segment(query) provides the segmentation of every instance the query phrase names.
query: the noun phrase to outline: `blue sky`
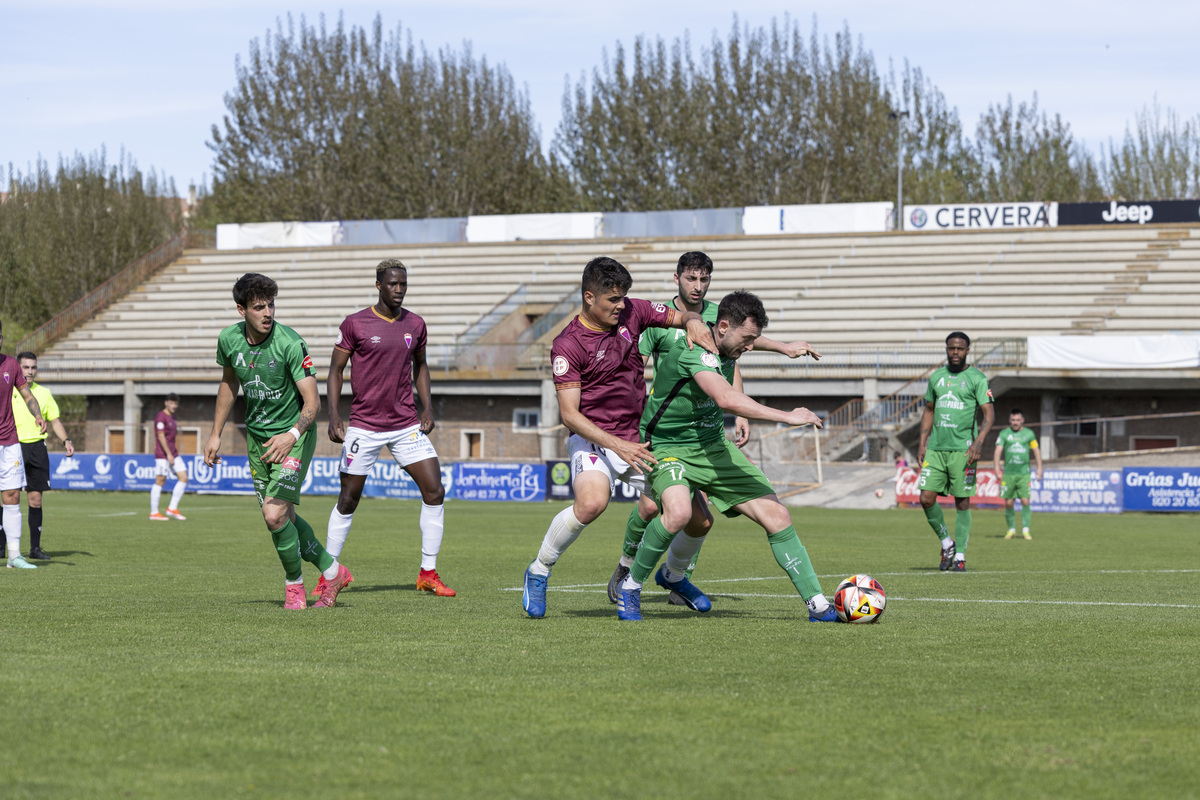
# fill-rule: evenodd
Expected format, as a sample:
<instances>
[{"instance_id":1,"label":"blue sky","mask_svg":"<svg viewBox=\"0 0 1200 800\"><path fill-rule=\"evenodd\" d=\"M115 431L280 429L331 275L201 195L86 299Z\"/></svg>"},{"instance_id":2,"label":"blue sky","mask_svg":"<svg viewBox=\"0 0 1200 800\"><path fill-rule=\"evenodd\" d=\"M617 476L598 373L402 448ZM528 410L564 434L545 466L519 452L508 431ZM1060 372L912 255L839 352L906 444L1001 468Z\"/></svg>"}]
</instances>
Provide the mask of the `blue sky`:
<instances>
[{"instance_id":1,"label":"blue sky","mask_svg":"<svg viewBox=\"0 0 1200 800\"><path fill-rule=\"evenodd\" d=\"M0 164L25 172L40 154L53 165L61 154L90 153L105 145L112 162L123 146L144 170L151 167L175 179L180 193L211 172L210 129L224 113L223 97L235 84L234 60L288 12L315 22L322 12L331 25L342 11L348 24L367 26L380 11L386 30L402 25L432 50L471 41L475 54L506 65L519 85L526 85L547 146L558 124L564 83L592 70L617 41L630 45L639 34L671 40L689 31L694 50L730 29L735 8L742 23L759 28L788 13L807 31L815 14L822 32L830 35L847 23L885 73L889 63L919 65L957 109L968 134L989 104L1031 99L1036 90L1042 109L1061 115L1094 153L1111 138L1118 141L1137 112L1156 99L1188 119L1200 114L1200 84L1193 76L1196 31L1200 30L1200 2L1039 2L973 3L932 1L921 4L870 1L805 3L615 0L594 4L522 0L499 3L458 1L326 5L299 1L289 5L259 0L126 0L118 2L0 0Z\"/></svg>"}]
</instances>

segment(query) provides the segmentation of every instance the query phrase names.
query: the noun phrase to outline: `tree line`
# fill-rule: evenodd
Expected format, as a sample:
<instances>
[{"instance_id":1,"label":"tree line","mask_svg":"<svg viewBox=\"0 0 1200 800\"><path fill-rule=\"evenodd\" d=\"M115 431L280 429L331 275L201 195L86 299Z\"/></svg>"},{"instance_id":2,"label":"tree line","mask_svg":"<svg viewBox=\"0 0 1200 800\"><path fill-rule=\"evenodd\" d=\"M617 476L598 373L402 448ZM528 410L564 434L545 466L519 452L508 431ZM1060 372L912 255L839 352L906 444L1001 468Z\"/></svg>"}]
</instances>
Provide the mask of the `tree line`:
<instances>
[{"instance_id":1,"label":"tree line","mask_svg":"<svg viewBox=\"0 0 1200 800\"><path fill-rule=\"evenodd\" d=\"M1150 103L1136 116L1122 138L1092 153L1075 140L1069 124L1031 99L993 103L969 133L946 97L918 67L884 71L846 26L829 38L786 17L760 29L738 24L697 50L688 39L637 38L629 48L619 42L593 71L565 88L562 119L545 148L528 97L508 70L464 48L429 51L400 26L386 32L378 15L368 28L288 18L235 61L236 83L225 96L226 114L211 130L213 185L199 187L201 202L189 224L206 228L222 222L413 218L537 212L646 210L894 199L899 135L906 203L1183 198L1200 196L1200 121ZM0 290L9 343L177 232L183 224L172 181L139 169L126 153L111 165L102 151L17 172L9 165L9 198L0 204Z\"/></svg>"}]
</instances>

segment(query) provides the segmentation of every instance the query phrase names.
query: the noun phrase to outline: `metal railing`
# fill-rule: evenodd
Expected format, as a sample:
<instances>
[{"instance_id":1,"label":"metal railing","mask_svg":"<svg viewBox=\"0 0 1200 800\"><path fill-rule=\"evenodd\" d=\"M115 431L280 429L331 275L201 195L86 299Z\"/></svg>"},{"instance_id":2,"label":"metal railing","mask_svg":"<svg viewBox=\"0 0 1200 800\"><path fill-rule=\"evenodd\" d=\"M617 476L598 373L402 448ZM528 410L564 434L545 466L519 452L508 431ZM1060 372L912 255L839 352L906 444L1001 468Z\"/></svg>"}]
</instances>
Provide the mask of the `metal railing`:
<instances>
[{"instance_id":1,"label":"metal railing","mask_svg":"<svg viewBox=\"0 0 1200 800\"><path fill-rule=\"evenodd\" d=\"M125 295L183 254L185 234L181 232L132 263L105 281L20 341L17 346L17 351L41 352L51 343L63 337L85 320L91 317Z\"/></svg>"}]
</instances>

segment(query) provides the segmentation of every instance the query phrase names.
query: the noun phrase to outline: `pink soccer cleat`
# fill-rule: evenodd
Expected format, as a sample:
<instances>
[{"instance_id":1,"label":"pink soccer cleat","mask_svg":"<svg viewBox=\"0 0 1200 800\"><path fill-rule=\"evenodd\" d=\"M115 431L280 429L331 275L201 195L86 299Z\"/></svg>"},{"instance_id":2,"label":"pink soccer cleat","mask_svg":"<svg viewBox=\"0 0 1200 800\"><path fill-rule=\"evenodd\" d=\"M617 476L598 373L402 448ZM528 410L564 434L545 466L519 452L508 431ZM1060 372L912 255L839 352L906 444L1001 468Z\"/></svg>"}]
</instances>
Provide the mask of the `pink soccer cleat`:
<instances>
[{"instance_id":1,"label":"pink soccer cleat","mask_svg":"<svg viewBox=\"0 0 1200 800\"><path fill-rule=\"evenodd\" d=\"M304 587L302 583L296 584L287 584L285 587L285 602L283 608L286 610L303 610L307 608L307 602Z\"/></svg>"},{"instance_id":2,"label":"pink soccer cleat","mask_svg":"<svg viewBox=\"0 0 1200 800\"><path fill-rule=\"evenodd\" d=\"M337 594L355 580L349 570L343 565L339 563L337 576L332 581L327 581L318 600L313 607L318 608L335 607Z\"/></svg>"}]
</instances>

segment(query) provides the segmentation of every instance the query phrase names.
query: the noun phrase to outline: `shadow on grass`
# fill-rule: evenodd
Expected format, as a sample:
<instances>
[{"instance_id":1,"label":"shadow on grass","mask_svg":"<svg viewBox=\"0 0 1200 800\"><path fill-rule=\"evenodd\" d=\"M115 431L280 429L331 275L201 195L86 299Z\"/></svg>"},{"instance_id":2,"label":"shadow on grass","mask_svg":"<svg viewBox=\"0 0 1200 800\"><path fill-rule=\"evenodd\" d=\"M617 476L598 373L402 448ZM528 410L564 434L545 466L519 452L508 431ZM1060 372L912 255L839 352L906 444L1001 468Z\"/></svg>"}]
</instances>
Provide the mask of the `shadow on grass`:
<instances>
[{"instance_id":1,"label":"shadow on grass","mask_svg":"<svg viewBox=\"0 0 1200 800\"><path fill-rule=\"evenodd\" d=\"M88 551L70 550L57 550L55 551L47 551L47 554L53 559L76 555L91 557L95 555Z\"/></svg>"},{"instance_id":2,"label":"shadow on grass","mask_svg":"<svg viewBox=\"0 0 1200 800\"><path fill-rule=\"evenodd\" d=\"M356 580L347 591L351 591L356 593L365 592L409 591L416 591L416 584L410 584L371 585L361 586Z\"/></svg>"}]
</instances>

